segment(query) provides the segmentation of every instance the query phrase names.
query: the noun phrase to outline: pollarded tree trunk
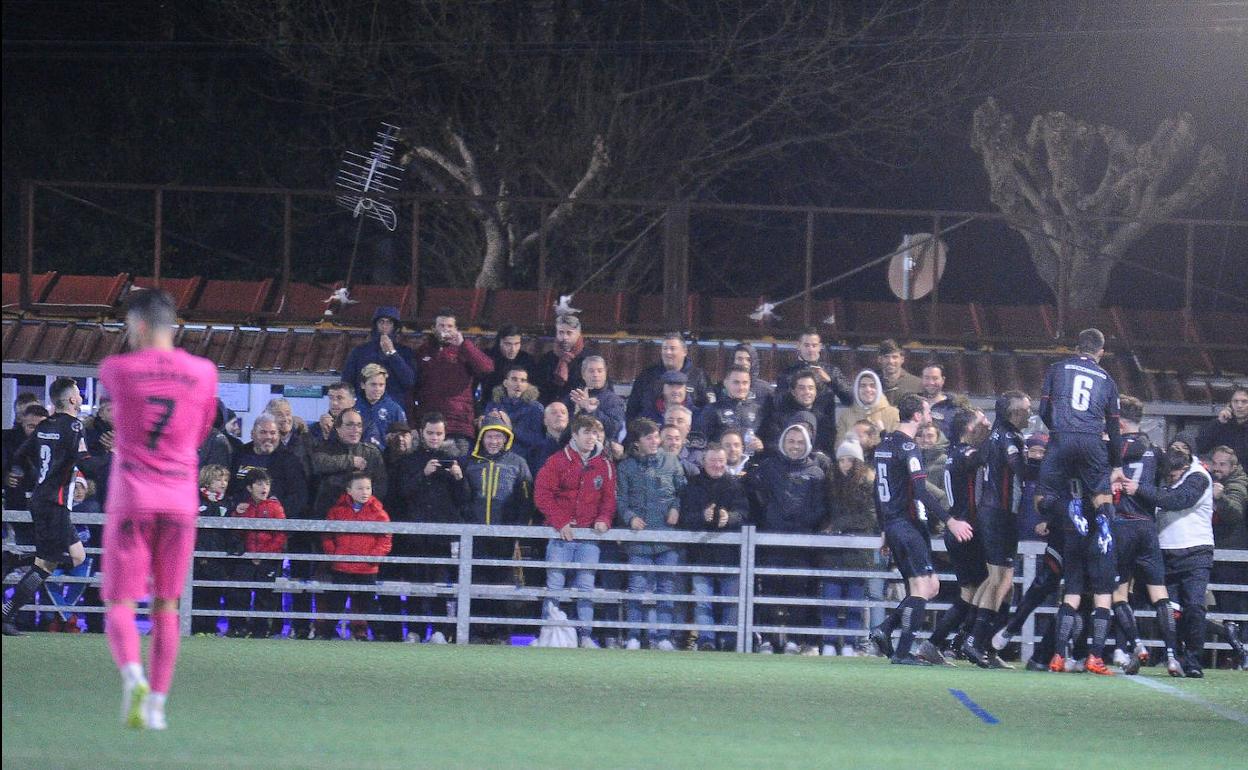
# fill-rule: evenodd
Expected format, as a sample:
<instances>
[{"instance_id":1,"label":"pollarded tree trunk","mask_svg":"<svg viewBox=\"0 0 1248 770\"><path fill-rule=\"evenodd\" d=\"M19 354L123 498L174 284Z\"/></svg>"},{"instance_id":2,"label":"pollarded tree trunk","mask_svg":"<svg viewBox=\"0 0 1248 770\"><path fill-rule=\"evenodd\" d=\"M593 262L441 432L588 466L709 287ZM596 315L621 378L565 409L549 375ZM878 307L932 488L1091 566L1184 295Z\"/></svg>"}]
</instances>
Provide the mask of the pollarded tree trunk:
<instances>
[{"instance_id":1,"label":"pollarded tree trunk","mask_svg":"<svg viewBox=\"0 0 1248 770\"><path fill-rule=\"evenodd\" d=\"M1134 144L1124 131L1103 125L1092 125L1057 111L1034 117L1025 136L1018 134L1014 117L1001 111L994 99L989 99L975 111L972 132L972 148L979 153L989 177L991 199L1007 216L1009 225L1024 238L1039 275L1053 291L1059 305L1071 309L1094 309L1104 297L1113 269L1131 245L1150 231L1155 221L1171 217L1202 202L1220 186L1227 173L1225 154L1209 145L1197 147L1195 127L1189 114L1163 120L1148 142ZM1132 221L1100 221L1083 217L1129 217Z\"/></svg>"}]
</instances>

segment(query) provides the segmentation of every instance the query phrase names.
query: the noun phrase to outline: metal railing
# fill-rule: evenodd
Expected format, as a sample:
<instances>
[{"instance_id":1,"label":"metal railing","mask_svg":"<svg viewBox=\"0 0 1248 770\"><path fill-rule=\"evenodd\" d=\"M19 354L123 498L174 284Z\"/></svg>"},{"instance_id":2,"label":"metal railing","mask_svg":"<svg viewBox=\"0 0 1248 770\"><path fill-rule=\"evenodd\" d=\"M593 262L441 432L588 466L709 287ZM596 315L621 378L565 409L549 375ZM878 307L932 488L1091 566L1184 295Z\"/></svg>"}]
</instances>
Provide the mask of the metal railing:
<instances>
[{"instance_id":1,"label":"metal railing","mask_svg":"<svg viewBox=\"0 0 1248 770\"><path fill-rule=\"evenodd\" d=\"M193 617L260 618L315 621L361 621L455 625L455 643L472 642L473 626L489 625L538 628L549 625L582 625L605 630L710 631L734 635L736 652L752 652L756 634L786 634L792 637L865 637L869 623L858 629L758 623L755 615L761 607L842 608L850 612L893 607L896 602L882 598L826 599L815 596L785 596L759 592L767 577L901 581L901 574L893 569L849 569L770 566L759 561L759 547L819 551L877 551L880 537L764 533L749 525L738 532L640 531L613 529L601 535L591 529L575 530L576 539L606 544L657 543L737 548L735 565L680 564L672 566L602 562L587 566L598 573L593 592L473 581L474 568L577 569L583 565L542 560L476 557L476 544L487 539L550 542L555 531L545 526L499 526L260 519L199 517L196 525L202 529L254 530L315 533L363 533L446 537L448 556L354 556L299 553L263 554L195 550L179 609L181 634L190 635ZM338 562L442 566L455 569L452 583L382 580L374 584L336 583L321 579L303 580L279 578L275 581L201 580L194 576L194 558L225 560L267 559L317 563ZM310 593L323 596L343 591L414 597L442 597L455 602L449 615L340 612L318 608L315 612L197 609L187 599L197 589L259 589L285 594ZM683 575L725 575L739 578L736 596L709 596L687 593L639 593L601 587L604 573L626 573L639 571ZM736 623L708 625L675 620L669 623L607 619L598 611L627 601L647 603L666 601L689 605L701 602L736 606ZM547 601L561 602L587 598L593 601L597 612L592 623L547 619L542 609ZM1047 547L1042 542L1024 541L1019 544L1021 569L1016 570L1015 584L1025 589L1036 577L1037 561ZM533 616L509 617L474 614L474 601L512 601L536 604ZM1055 606L1042 606L1027 620L1015 641L1021 644L1023 657L1029 657L1039 639L1035 632L1036 616L1055 613ZM100 606L37 604L33 609L87 614L104 612ZM1248 550L1216 550L1215 561L1248 564ZM56 576L57 583L101 585L100 572L87 577ZM73 512L72 519L76 524L101 525L105 514ZM3 511L3 522L19 524L32 521L29 511ZM1210 591L1248 593L1248 584L1210 584ZM1208 612L1208 619L1248 621L1248 613ZM1230 645L1209 639L1205 649L1228 650ZM933 601L927 609L938 611L949 607L948 603ZM944 552L943 540L934 538L933 551ZM1141 619L1155 616L1151 609L1136 612ZM99 547L85 549L98 560ZM941 582L953 580L953 575L940 573Z\"/></svg>"}]
</instances>

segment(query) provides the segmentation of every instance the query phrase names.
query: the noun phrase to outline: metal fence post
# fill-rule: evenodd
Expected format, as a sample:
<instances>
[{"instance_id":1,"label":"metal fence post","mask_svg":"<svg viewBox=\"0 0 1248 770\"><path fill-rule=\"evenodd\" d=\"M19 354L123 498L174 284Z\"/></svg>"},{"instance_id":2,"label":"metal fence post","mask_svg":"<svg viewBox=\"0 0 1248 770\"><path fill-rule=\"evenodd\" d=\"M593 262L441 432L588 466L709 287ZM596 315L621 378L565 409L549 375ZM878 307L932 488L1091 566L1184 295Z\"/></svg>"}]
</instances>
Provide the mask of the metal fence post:
<instances>
[{"instance_id":1,"label":"metal fence post","mask_svg":"<svg viewBox=\"0 0 1248 770\"><path fill-rule=\"evenodd\" d=\"M1027 618L1022 629L1022 655L1024 660L1029 660L1033 655L1035 644L1035 613L1033 612ZM1026 554L1023 559L1023 591L1030 587L1035 578L1037 560L1042 557L1036 555Z\"/></svg>"},{"instance_id":2,"label":"metal fence post","mask_svg":"<svg viewBox=\"0 0 1248 770\"><path fill-rule=\"evenodd\" d=\"M740 652L753 652L753 641L755 580L754 573L756 557L754 540L755 526L744 526L741 531L743 539L742 543L744 568L741 578L742 604L739 609L739 624L741 631L739 636Z\"/></svg>"},{"instance_id":3,"label":"metal fence post","mask_svg":"<svg viewBox=\"0 0 1248 770\"><path fill-rule=\"evenodd\" d=\"M473 544L474 538L473 534L466 533L461 535L458 558L459 562L458 567L456 626L456 644L469 644L470 630L471 600Z\"/></svg>"},{"instance_id":4,"label":"metal fence post","mask_svg":"<svg viewBox=\"0 0 1248 770\"><path fill-rule=\"evenodd\" d=\"M192 635L192 627L194 564L194 557L189 560L182 596L178 606L179 622L179 634L184 637Z\"/></svg>"}]
</instances>

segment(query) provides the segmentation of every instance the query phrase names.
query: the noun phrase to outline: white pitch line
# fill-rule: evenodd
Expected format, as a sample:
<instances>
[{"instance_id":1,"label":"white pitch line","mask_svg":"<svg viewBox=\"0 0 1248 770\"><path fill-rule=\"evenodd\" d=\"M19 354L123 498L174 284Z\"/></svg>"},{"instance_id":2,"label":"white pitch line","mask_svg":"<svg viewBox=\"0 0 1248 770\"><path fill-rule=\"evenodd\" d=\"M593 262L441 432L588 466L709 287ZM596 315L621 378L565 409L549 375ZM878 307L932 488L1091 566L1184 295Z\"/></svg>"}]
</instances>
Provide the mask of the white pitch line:
<instances>
[{"instance_id":1,"label":"white pitch line","mask_svg":"<svg viewBox=\"0 0 1248 770\"><path fill-rule=\"evenodd\" d=\"M1128 680L1200 705L1226 719L1248 726L1248 714L1229 707L1214 703L1203 698L1152 678L1143 676L1123 677Z\"/></svg>"}]
</instances>

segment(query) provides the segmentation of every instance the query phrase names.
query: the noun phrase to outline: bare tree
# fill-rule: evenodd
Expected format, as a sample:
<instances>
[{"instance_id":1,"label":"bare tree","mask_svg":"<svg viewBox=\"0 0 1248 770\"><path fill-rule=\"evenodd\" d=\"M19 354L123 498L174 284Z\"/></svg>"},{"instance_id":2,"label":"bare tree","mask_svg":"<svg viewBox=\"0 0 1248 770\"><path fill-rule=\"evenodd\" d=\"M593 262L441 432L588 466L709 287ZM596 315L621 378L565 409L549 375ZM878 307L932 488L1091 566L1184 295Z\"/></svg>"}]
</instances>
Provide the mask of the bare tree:
<instances>
[{"instance_id":1,"label":"bare tree","mask_svg":"<svg viewBox=\"0 0 1248 770\"><path fill-rule=\"evenodd\" d=\"M1038 273L1054 293L1060 306L1072 309L1095 309L1105 294L1114 264L1159 221L1195 207L1219 188L1228 173L1225 154L1210 145L1198 145L1195 125L1189 113L1161 121L1150 140L1137 144L1124 131L1110 126L1091 124L1058 111L1035 116L1025 135L1019 135L1014 117L1004 112L991 97L974 112L971 147L979 153L989 177L991 201L1007 215L1010 226L1024 238ZM1127 217L1127 221L1107 221L1085 217Z\"/></svg>"},{"instance_id":2,"label":"bare tree","mask_svg":"<svg viewBox=\"0 0 1248 770\"><path fill-rule=\"evenodd\" d=\"M240 38L259 46L277 61L298 87L283 97L322 105L327 119L353 123L363 135L379 117L405 125L414 186L461 196L480 232L478 253L462 255L477 264L477 286L503 286L542 233L554 239L565 274L589 275L595 267L574 265L602 254L590 244L627 242L654 219L625 209L616 217L593 217L594 228L573 227L576 199L591 193L601 197L659 200L716 196L716 184L728 178L767 178L787 163L800 164L814 155L835 160L826 167L897 166L922 146L923 130L986 82L1028 64L1023 56L1002 57L985 31L1002 28L1025 3L933 2L929 0L817 3L800 0L667 0L659 4L535 0L495 3L424 0L386 3L334 0L236 0L227 6ZM844 180L805 165L799 169L830 194L844 191ZM516 198L561 199L558 207L515 206ZM647 270L642 259L627 264Z\"/></svg>"}]
</instances>

